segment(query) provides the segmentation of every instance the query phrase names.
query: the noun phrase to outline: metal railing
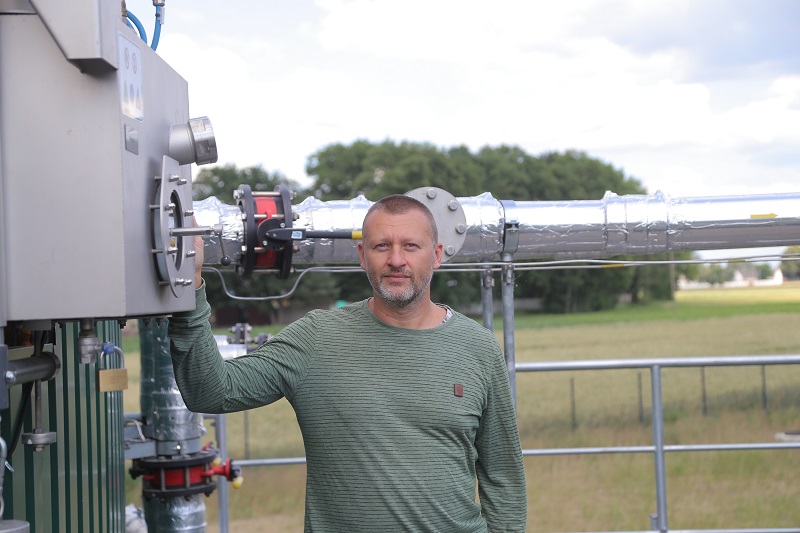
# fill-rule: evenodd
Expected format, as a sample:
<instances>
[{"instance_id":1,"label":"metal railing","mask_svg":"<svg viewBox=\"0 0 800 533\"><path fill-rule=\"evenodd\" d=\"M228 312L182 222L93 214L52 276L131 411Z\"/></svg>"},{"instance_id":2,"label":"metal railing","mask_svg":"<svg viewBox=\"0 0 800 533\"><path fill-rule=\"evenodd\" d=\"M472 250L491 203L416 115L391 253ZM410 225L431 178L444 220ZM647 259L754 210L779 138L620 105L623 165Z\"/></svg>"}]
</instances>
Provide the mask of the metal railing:
<instances>
[{"instance_id":1,"label":"metal railing","mask_svg":"<svg viewBox=\"0 0 800 533\"><path fill-rule=\"evenodd\" d=\"M690 452L730 450L767 450L800 448L800 442L772 442L721 444L668 445L664 441L664 420L662 378L661 369L666 368L781 365L800 364L800 355L758 355L744 356L599 360L526 363L516 363L516 372L588 371L632 369L650 369L651 379L653 444L649 446L624 446L569 448L523 449L523 456L574 455L620 453L652 453L654 458L657 514L652 519L653 530L663 533L670 531L668 527L665 456L666 452ZM784 529L758 529L696 530L680 530L684 533L745 533L800 533L800 528Z\"/></svg>"},{"instance_id":2,"label":"metal railing","mask_svg":"<svg viewBox=\"0 0 800 533\"><path fill-rule=\"evenodd\" d=\"M523 449L523 456L585 455L592 454L633 454L648 453L653 454L655 474L657 513L651 517L652 530L643 531L618 531L613 533L650 533L654 531L677 533L800 533L800 528L711 529L701 530L670 530L668 526L665 456L669 452L689 452L800 449L800 442L758 442L754 443L669 445L664 443L664 415L662 381L662 368L759 366L768 365L800 365L800 354L787 355L765 355L706 357L594 360L576 360L552 362L517 363L513 366L516 372L592 371L634 369L649 369L651 374L652 420L653 444L645 446L620 446L565 448ZM306 462L305 457L272 458L236 460L241 467L301 464ZM219 443L224 443L227 439L224 415L207 415L215 421L215 437ZM227 509L228 501L227 489L218 492L220 510ZM220 513L219 533L228 533L227 514Z\"/></svg>"}]
</instances>

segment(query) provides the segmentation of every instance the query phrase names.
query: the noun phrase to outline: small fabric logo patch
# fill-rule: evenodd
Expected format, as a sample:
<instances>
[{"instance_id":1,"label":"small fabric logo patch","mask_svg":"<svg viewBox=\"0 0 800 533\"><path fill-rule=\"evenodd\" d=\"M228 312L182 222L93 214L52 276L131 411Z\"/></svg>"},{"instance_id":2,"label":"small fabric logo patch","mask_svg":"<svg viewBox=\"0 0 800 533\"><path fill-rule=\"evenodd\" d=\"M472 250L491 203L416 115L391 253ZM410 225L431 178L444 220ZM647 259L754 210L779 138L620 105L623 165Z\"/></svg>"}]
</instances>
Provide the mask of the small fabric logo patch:
<instances>
[{"instance_id":1,"label":"small fabric logo patch","mask_svg":"<svg viewBox=\"0 0 800 533\"><path fill-rule=\"evenodd\" d=\"M457 397L463 397L464 392L462 384L455 384L454 387L454 395Z\"/></svg>"}]
</instances>

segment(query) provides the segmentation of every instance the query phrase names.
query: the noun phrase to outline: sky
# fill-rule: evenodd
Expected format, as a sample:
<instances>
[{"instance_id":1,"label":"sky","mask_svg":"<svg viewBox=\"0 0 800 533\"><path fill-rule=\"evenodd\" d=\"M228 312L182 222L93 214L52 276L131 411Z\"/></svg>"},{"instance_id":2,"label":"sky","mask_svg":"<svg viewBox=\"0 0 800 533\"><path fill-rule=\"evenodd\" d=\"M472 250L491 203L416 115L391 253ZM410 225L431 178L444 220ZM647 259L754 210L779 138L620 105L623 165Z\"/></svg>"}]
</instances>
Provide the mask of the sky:
<instances>
[{"instance_id":1,"label":"sky","mask_svg":"<svg viewBox=\"0 0 800 533\"><path fill-rule=\"evenodd\" d=\"M474 152L485 146L515 145L532 154L579 149L639 180L651 194L659 190L672 197L745 195L799 192L800 183L800 2L792 0L451 0L266 0L261 2L190 0L169 0L157 53L188 81L191 116L209 116L215 131L221 164L260 165L307 186L311 183L304 170L308 156L332 143L349 144L358 139L424 142L445 148L464 144ZM128 0L128 6L152 33L153 6L149 0Z\"/></svg>"}]
</instances>

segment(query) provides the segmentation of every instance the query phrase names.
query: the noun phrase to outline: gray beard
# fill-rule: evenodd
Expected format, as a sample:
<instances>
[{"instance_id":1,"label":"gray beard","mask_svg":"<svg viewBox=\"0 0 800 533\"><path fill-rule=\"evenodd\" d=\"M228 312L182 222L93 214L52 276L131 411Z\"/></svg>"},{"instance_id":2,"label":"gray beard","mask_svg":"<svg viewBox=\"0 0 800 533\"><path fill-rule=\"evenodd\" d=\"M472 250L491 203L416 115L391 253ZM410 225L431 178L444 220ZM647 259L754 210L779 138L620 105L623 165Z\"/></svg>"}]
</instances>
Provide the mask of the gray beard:
<instances>
[{"instance_id":1,"label":"gray beard","mask_svg":"<svg viewBox=\"0 0 800 533\"><path fill-rule=\"evenodd\" d=\"M430 273L427 279L417 286L413 283L415 278L410 278L411 283L400 293L394 292L381 284L382 277L375 279L367 268L368 279L375 292L379 295L381 299L389 305L396 308L403 308L416 301L429 285L432 278L433 272Z\"/></svg>"}]
</instances>

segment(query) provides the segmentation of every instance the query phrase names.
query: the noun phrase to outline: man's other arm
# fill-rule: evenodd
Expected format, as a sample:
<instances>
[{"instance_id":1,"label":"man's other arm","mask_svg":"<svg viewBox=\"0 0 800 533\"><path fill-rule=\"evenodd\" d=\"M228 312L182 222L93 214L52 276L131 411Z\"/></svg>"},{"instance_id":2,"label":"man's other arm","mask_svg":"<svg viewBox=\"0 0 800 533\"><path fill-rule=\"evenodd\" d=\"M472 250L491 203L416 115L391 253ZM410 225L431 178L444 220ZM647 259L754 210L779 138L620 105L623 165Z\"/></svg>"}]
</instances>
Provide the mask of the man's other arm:
<instances>
[{"instance_id":1,"label":"man's other arm","mask_svg":"<svg viewBox=\"0 0 800 533\"><path fill-rule=\"evenodd\" d=\"M498 348L498 353L491 366L491 378L486 407L484 411L476 438L476 447L478 451L478 462L476 467L482 512L491 533L508 532L522 532L526 531L527 511L527 493L525 475L516 415L512 400L504 359Z\"/></svg>"}]
</instances>

